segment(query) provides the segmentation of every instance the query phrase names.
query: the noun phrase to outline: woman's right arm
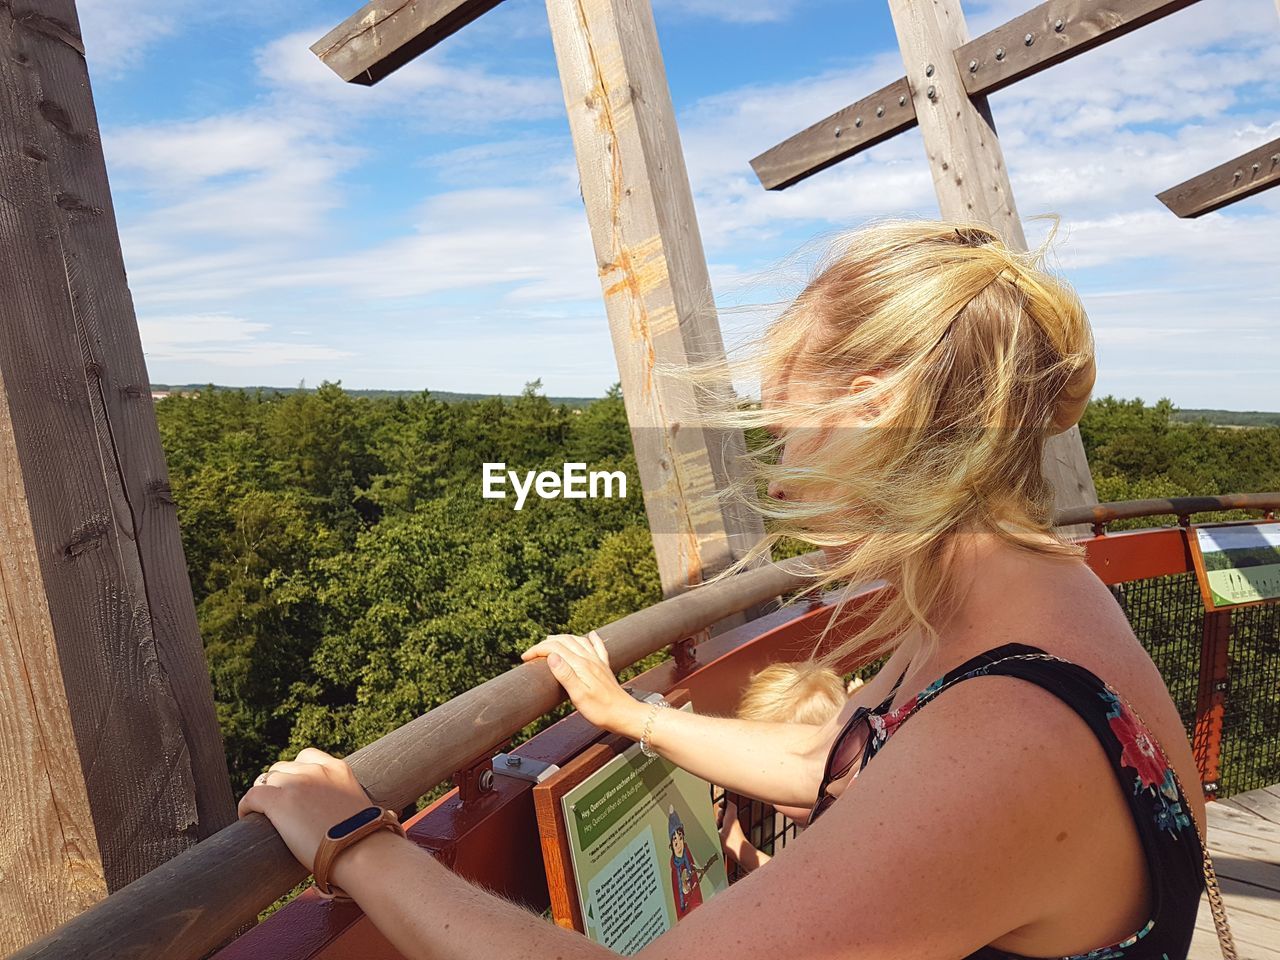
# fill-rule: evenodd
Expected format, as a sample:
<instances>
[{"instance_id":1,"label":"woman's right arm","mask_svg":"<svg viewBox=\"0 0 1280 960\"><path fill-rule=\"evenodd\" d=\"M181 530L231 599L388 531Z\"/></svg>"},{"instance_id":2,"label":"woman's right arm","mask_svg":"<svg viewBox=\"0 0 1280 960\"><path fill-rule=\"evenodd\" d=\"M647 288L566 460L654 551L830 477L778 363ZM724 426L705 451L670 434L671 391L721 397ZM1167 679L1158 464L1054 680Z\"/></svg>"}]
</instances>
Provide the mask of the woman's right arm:
<instances>
[{"instance_id":1,"label":"woman's right arm","mask_svg":"<svg viewBox=\"0 0 1280 960\"><path fill-rule=\"evenodd\" d=\"M705 716L684 710L658 709L632 698L616 680L603 642L594 631L587 638L557 634L531 648L521 656L525 661L544 657L582 716L597 726L638 741L648 725L648 741L652 749L677 766L723 787L770 803L797 806L812 806L821 780L827 750L850 707L824 726L772 723ZM855 700L861 702L876 694L879 685L873 680L858 691Z\"/></svg>"}]
</instances>

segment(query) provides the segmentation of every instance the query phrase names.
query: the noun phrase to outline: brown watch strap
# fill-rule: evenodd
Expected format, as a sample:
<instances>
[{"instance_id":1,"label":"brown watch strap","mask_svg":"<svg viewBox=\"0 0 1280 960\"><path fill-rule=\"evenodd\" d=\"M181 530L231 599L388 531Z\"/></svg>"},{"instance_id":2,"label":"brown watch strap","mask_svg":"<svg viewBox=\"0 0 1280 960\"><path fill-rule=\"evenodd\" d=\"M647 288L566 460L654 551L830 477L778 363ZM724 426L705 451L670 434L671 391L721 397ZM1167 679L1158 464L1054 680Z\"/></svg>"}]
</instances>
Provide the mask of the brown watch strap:
<instances>
[{"instance_id":1,"label":"brown watch strap","mask_svg":"<svg viewBox=\"0 0 1280 960\"><path fill-rule=\"evenodd\" d=\"M330 837L327 830L316 851L313 867L315 885L322 896L337 899L351 899L346 893L331 883L329 879L335 861L339 854L357 842L381 830L390 830L402 837L406 835L397 815L393 810L382 808L379 816L361 825L346 835L336 840Z\"/></svg>"}]
</instances>

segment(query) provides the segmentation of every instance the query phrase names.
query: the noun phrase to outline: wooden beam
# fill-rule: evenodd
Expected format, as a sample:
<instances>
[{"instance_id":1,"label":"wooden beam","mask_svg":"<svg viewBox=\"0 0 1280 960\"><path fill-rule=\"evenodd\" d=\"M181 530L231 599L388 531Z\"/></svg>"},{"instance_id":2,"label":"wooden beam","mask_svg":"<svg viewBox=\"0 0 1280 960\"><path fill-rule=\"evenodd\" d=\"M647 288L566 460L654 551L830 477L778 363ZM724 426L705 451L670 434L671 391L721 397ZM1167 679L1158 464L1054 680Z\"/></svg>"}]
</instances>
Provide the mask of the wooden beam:
<instances>
[{"instance_id":1,"label":"wooden beam","mask_svg":"<svg viewBox=\"0 0 1280 960\"><path fill-rule=\"evenodd\" d=\"M1157 198L1180 218L1194 218L1219 209L1280 184L1280 138L1158 194Z\"/></svg>"},{"instance_id":2,"label":"wooden beam","mask_svg":"<svg viewBox=\"0 0 1280 960\"><path fill-rule=\"evenodd\" d=\"M1198 0L1049 0L954 50L954 58L968 91L973 94L989 94L1187 7Z\"/></svg>"},{"instance_id":3,"label":"wooden beam","mask_svg":"<svg viewBox=\"0 0 1280 960\"><path fill-rule=\"evenodd\" d=\"M366 85L373 84L458 31L497 5L502 0L371 0L309 48L345 81Z\"/></svg>"},{"instance_id":4,"label":"wooden beam","mask_svg":"<svg viewBox=\"0 0 1280 960\"><path fill-rule=\"evenodd\" d=\"M838 162L916 125L916 116L907 80L903 77L865 98L840 110L752 159L751 165L762 185L769 190L784 189Z\"/></svg>"},{"instance_id":5,"label":"wooden beam","mask_svg":"<svg viewBox=\"0 0 1280 960\"><path fill-rule=\"evenodd\" d=\"M760 517L742 504L714 504L710 497L737 479L737 460L745 449L741 431L706 431L695 424L699 406L690 383L663 371L698 362L724 360L724 348L654 22L648 0L547 0L548 13L587 213L664 593L669 596L716 573L748 550L764 535ZM722 397L732 397L731 384L718 385Z\"/></svg>"},{"instance_id":6,"label":"wooden beam","mask_svg":"<svg viewBox=\"0 0 1280 960\"><path fill-rule=\"evenodd\" d=\"M1027 250L1002 152L985 96L969 94L951 52L964 46L968 39L959 0L888 0L943 218L952 220L979 221L991 226L1013 249ZM1055 509L1096 504L1098 500L1077 426L1047 441L1041 466L1055 490ZM1087 535L1089 528L1067 530L1067 535Z\"/></svg>"},{"instance_id":7,"label":"wooden beam","mask_svg":"<svg viewBox=\"0 0 1280 960\"><path fill-rule=\"evenodd\" d=\"M970 96L949 53L966 43L965 24L958 0L888 0L907 72L907 77L943 218L957 220L977 220L989 225L1016 249L1026 250L1026 243L1007 174L1003 154L985 96Z\"/></svg>"},{"instance_id":8,"label":"wooden beam","mask_svg":"<svg viewBox=\"0 0 1280 960\"><path fill-rule=\"evenodd\" d=\"M949 52L958 67L967 92L972 96L988 94L1193 4L1196 0L1052 0L950 51L937 51L938 61ZM848 118L867 117L890 91L897 91L908 81L904 77L768 150L750 162L765 189L783 189L915 125L915 112L892 115L893 124L867 125L866 134L846 140ZM841 140L834 140L833 128L842 126Z\"/></svg>"},{"instance_id":9,"label":"wooden beam","mask_svg":"<svg viewBox=\"0 0 1280 960\"><path fill-rule=\"evenodd\" d=\"M100 893L119 888L234 820L233 802L140 343L122 259L73 0L12 0L0 5L0 234L7 238L0 262L0 445L0 496L6 521L0 661L25 665L27 692L7 684L0 692L0 753L30 772L43 763L50 769L49 792L24 791L25 809L6 807L12 843L31 842L21 857L0 859L0 949L12 950ZM28 910L29 889L74 886L74 895ZM66 832L62 852L45 844L53 822Z\"/></svg>"},{"instance_id":10,"label":"wooden beam","mask_svg":"<svg viewBox=\"0 0 1280 960\"><path fill-rule=\"evenodd\" d=\"M6 813L7 828L0 835L0 861L5 867L0 882L0 955L7 955L90 907L108 893L57 650L46 604L13 602L11 598L38 595L41 587L40 559L18 463L16 440L6 404L0 410L0 527L5 533L0 558L0 714L0 803ZM8 394L0 377L0 393Z\"/></svg>"}]
</instances>

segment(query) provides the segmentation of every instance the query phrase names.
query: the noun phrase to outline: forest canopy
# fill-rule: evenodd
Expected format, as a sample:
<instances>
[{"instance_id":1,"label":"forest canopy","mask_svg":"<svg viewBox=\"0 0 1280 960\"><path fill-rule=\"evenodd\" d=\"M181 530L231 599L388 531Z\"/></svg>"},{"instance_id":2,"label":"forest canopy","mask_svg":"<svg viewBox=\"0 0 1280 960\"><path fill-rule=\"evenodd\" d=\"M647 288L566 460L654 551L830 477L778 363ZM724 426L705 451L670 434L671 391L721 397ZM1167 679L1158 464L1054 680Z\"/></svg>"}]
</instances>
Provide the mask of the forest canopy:
<instances>
[{"instance_id":1,"label":"forest canopy","mask_svg":"<svg viewBox=\"0 0 1280 960\"><path fill-rule=\"evenodd\" d=\"M156 406L234 790L243 791L266 765L309 744L343 755L518 662L519 651L552 632L583 632L657 601L661 595L620 389L585 405L552 402L534 381L517 397L444 401L428 392L404 396L361 396L334 384L286 393L210 388L170 395ZM1172 403L1104 398L1092 402L1080 426L1101 500L1280 489L1280 425L1234 430L1180 420ZM519 512L507 501L482 499L480 480L483 461L503 461L521 470L561 470L565 462L582 461L592 470L622 470L630 479L626 499L531 500Z\"/></svg>"}]
</instances>

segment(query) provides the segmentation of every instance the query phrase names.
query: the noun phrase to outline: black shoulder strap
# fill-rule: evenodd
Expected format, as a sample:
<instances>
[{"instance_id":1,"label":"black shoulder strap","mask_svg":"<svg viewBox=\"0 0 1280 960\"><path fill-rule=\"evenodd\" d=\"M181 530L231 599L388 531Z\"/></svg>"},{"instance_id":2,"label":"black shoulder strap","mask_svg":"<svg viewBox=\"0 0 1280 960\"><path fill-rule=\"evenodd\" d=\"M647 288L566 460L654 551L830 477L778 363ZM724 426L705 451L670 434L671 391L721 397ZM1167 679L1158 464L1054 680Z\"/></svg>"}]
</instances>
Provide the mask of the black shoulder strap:
<instances>
[{"instance_id":1,"label":"black shoulder strap","mask_svg":"<svg viewBox=\"0 0 1280 960\"><path fill-rule=\"evenodd\" d=\"M1192 917L1203 886L1202 853L1192 811L1162 747L1125 701L1097 675L1080 665L1026 645L1012 645L1020 648L956 678L986 675L1013 676L1036 684L1069 705L1091 728L1103 748L1125 796L1148 861L1154 899L1152 917L1168 919L1190 908ZM1180 917L1174 925L1183 925Z\"/></svg>"}]
</instances>

